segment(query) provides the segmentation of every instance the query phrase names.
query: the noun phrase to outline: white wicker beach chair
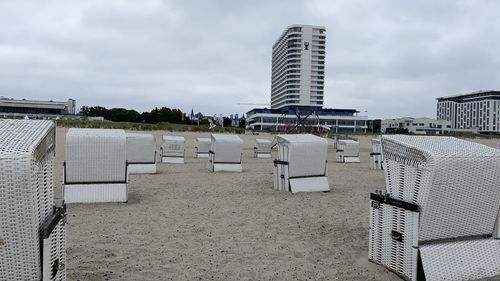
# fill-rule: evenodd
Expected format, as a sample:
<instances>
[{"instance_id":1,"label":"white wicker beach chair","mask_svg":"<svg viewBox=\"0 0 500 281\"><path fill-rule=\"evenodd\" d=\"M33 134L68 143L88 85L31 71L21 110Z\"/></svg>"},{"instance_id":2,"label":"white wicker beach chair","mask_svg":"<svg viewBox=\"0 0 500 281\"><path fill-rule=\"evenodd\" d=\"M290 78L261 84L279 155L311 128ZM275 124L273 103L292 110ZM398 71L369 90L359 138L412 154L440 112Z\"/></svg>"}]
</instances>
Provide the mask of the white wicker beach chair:
<instances>
[{"instance_id":1,"label":"white wicker beach chair","mask_svg":"<svg viewBox=\"0 0 500 281\"><path fill-rule=\"evenodd\" d=\"M127 188L128 184L126 136L124 130L110 129L80 129L72 128L68 130L66 137L66 160L64 164L64 198L67 203L86 203L109 202L126 202L128 199Z\"/></svg>"},{"instance_id":2,"label":"white wicker beach chair","mask_svg":"<svg viewBox=\"0 0 500 281\"><path fill-rule=\"evenodd\" d=\"M500 240L492 238L500 206L500 151L486 146L450 137L406 136L382 136L382 144L386 182L386 194L378 193L371 193L369 252L369 259L386 267L409 280L416 280L425 275L425 280L470 280L500 275Z\"/></svg>"},{"instance_id":3,"label":"white wicker beach chair","mask_svg":"<svg viewBox=\"0 0 500 281\"><path fill-rule=\"evenodd\" d=\"M66 243L64 215L66 211L64 203L53 199L53 177L55 149L55 126L52 121L32 120L0 120L0 280L19 281L31 280L36 281L62 281L66 279Z\"/></svg>"},{"instance_id":4,"label":"white wicker beach chair","mask_svg":"<svg viewBox=\"0 0 500 281\"><path fill-rule=\"evenodd\" d=\"M241 163L242 157L242 150L243 140L239 137L235 135L227 134L211 134L211 148L209 152L209 156L208 167L209 171L214 172L224 171L231 172L242 172L242 167Z\"/></svg>"},{"instance_id":5,"label":"white wicker beach chair","mask_svg":"<svg viewBox=\"0 0 500 281\"><path fill-rule=\"evenodd\" d=\"M274 163L274 189L284 191L289 191L294 193L299 192L328 191L330 190L328 182L327 163L327 154L328 144L326 139L308 134L299 134L295 135L277 135L278 156Z\"/></svg>"},{"instance_id":6,"label":"white wicker beach chair","mask_svg":"<svg viewBox=\"0 0 500 281\"><path fill-rule=\"evenodd\" d=\"M211 145L211 138L196 138L195 154L196 158L208 158Z\"/></svg>"},{"instance_id":7,"label":"white wicker beach chair","mask_svg":"<svg viewBox=\"0 0 500 281\"><path fill-rule=\"evenodd\" d=\"M271 158L271 140L267 139L258 138L255 140L256 142L254 149L254 157L257 158Z\"/></svg>"},{"instance_id":8,"label":"white wicker beach chair","mask_svg":"<svg viewBox=\"0 0 500 281\"><path fill-rule=\"evenodd\" d=\"M338 140L337 143L337 162L342 163L358 163L360 162L359 155L359 142L352 140Z\"/></svg>"},{"instance_id":9,"label":"white wicker beach chair","mask_svg":"<svg viewBox=\"0 0 500 281\"><path fill-rule=\"evenodd\" d=\"M185 159L185 138L181 136L171 136L163 135L163 146L159 149L161 149L161 155L162 163L181 164L185 163L184 157Z\"/></svg>"},{"instance_id":10,"label":"white wicker beach chair","mask_svg":"<svg viewBox=\"0 0 500 281\"><path fill-rule=\"evenodd\" d=\"M383 162L382 151L381 140L377 138L378 139L373 139L371 140L372 146L372 151L370 154L370 168L375 170L379 170L383 169Z\"/></svg>"},{"instance_id":11,"label":"white wicker beach chair","mask_svg":"<svg viewBox=\"0 0 500 281\"><path fill-rule=\"evenodd\" d=\"M152 174L156 173L156 161L155 140L153 135L151 134L126 133L127 143L127 152L128 174Z\"/></svg>"}]
</instances>

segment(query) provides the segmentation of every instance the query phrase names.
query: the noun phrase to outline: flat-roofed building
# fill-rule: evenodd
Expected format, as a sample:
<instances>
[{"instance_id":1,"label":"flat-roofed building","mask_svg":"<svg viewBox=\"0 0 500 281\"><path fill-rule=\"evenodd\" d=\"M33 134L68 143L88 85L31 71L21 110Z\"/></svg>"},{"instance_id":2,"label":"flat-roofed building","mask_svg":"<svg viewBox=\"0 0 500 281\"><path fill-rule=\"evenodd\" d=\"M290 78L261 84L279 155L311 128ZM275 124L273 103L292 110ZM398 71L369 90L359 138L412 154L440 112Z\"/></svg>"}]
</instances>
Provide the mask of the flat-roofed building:
<instances>
[{"instance_id":1,"label":"flat-roofed building","mask_svg":"<svg viewBox=\"0 0 500 281\"><path fill-rule=\"evenodd\" d=\"M429 135L442 134L448 133L452 130L450 122L445 120L437 120L430 118L424 117L420 118L404 117L403 118L385 119L381 121L381 133L397 133L406 130L410 133L417 134L425 134Z\"/></svg>"},{"instance_id":2,"label":"flat-roofed building","mask_svg":"<svg viewBox=\"0 0 500 281\"><path fill-rule=\"evenodd\" d=\"M451 122L452 129L467 129L476 130L481 133L500 133L500 91L489 90L491 91L480 91L467 94L449 96L437 98L437 120L445 120Z\"/></svg>"},{"instance_id":3,"label":"flat-roofed building","mask_svg":"<svg viewBox=\"0 0 500 281\"><path fill-rule=\"evenodd\" d=\"M335 132L366 132L368 125L368 117L364 116L358 116L358 111L354 109L332 109L320 108L312 113L305 121L300 123L303 124L314 127L321 127L330 129ZM297 124L298 120L296 111L289 109L288 111L264 108L264 109L255 108L246 113L247 128L251 129L259 130L282 131ZM305 118L309 113L305 114L301 114L301 118Z\"/></svg>"},{"instance_id":4,"label":"flat-roofed building","mask_svg":"<svg viewBox=\"0 0 500 281\"><path fill-rule=\"evenodd\" d=\"M7 115L19 114L24 115L76 115L76 101L72 99L63 102L61 101L56 101L48 100L50 101L32 100L20 99L6 98L2 96L0 99L0 114Z\"/></svg>"}]
</instances>

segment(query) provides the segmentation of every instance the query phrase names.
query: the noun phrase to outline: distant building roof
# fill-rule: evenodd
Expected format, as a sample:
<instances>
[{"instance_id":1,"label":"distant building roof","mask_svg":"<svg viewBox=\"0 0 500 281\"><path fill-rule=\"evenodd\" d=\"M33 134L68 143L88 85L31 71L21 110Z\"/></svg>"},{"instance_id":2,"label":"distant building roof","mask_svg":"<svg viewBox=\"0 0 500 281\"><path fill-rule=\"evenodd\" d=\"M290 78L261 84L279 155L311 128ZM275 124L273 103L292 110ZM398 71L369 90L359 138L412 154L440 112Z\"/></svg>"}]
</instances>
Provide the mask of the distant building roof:
<instances>
[{"instance_id":1,"label":"distant building roof","mask_svg":"<svg viewBox=\"0 0 500 281\"><path fill-rule=\"evenodd\" d=\"M493 99L500 100L500 91L492 90L488 90L490 91L480 91L474 92L467 94L454 95L435 98L440 102L445 101L464 102L481 100L486 99Z\"/></svg>"},{"instance_id":2,"label":"distant building roof","mask_svg":"<svg viewBox=\"0 0 500 281\"><path fill-rule=\"evenodd\" d=\"M251 110L245 114L250 115L261 113L268 114L284 114L295 115L296 109L300 112L308 112L306 113L312 112L319 116L329 115L338 116L352 116L360 112L355 109L343 109L321 108L309 108L301 107L297 108L291 107L287 107L278 109L259 108L255 108Z\"/></svg>"},{"instance_id":3,"label":"distant building roof","mask_svg":"<svg viewBox=\"0 0 500 281\"><path fill-rule=\"evenodd\" d=\"M76 102L72 99L68 99L68 101L58 101L48 100L50 101L33 100L19 99L7 98L3 96L0 96L0 112L15 113L22 113L45 114L75 114L75 108Z\"/></svg>"}]
</instances>

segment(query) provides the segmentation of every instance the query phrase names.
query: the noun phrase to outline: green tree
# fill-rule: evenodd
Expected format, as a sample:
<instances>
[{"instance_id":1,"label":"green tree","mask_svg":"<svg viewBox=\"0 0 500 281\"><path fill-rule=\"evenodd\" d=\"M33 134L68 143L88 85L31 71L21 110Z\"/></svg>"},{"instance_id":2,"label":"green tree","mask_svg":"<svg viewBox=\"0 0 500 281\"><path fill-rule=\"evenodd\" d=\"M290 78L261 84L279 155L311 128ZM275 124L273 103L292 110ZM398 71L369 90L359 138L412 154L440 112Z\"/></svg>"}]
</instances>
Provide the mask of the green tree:
<instances>
[{"instance_id":1,"label":"green tree","mask_svg":"<svg viewBox=\"0 0 500 281\"><path fill-rule=\"evenodd\" d=\"M227 117L223 117L223 127L227 127L231 126L231 119L230 119Z\"/></svg>"},{"instance_id":2,"label":"green tree","mask_svg":"<svg viewBox=\"0 0 500 281\"><path fill-rule=\"evenodd\" d=\"M246 120L244 116L240 118L239 121L238 127L241 128L246 128Z\"/></svg>"}]
</instances>

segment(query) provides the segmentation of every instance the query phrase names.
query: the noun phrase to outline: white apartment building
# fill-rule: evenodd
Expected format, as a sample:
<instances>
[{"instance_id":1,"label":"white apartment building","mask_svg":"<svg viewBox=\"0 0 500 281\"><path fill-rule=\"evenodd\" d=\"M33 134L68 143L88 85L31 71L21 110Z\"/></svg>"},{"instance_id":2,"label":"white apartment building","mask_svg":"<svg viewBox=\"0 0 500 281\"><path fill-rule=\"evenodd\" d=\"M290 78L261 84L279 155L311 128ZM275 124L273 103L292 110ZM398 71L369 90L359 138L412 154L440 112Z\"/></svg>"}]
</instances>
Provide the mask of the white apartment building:
<instances>
[{"instance_id":1,"label":"white apartment building","mask_svg":"<svg viewBox=\"0 0 500 281\"><path fill-rule=\"evenodd\" d=\"M500 91L492 91L481 91L468 94L450 96L437 98L437 119L450 121L452 128L467 130L465 129L476 130L481 133L500 133Z\"/></svg>"},{"instance_id":2,"label":"white apartment building","mask_svg":"<svg viewBox=\"0 0 500 281\"><path fill-rule=\"evenodd\" d=\"M273 46L272 53L271 108L254 108L246 113L247 128L257 130L286 131L298 124L300 119L300 124L316 128L330 129L336 132L346 131L351 132L365 132L368 128L368 116L358 116L359 111L355 109L339 109L323 108L325 69L325 54L326 28L321 26L303 25L292 25L287 27Z\"/></svg>"},{"instance_id":3,"label":"white apartment building","mask_svg":"<svg viewBox=\"0 0 500 281\"><path fill-rule=\"evenodd\" d=\"M273 46L272 51L272 75L271 98L271 109L278 109L286 106L313 107L323 107L325 64L325 53L326 27L307 25L292 25L287 27Z\"/></svg>"},{"instance_id":4,"label":"white apartment building","mask_svg":"<svg viewBox=\"0 0 500 281\"><path fill-rule=\"evenodd\" d=\"M431 135L449 133L451 130L451 122L444 120L437 120L429 118L424 117L420 118L404 117L403 118L389 119L385 119L381 121L381 133L394 133L400 130L408 130L409 133L418 134L424 134Z\"/></svg>"}]
</instances>

